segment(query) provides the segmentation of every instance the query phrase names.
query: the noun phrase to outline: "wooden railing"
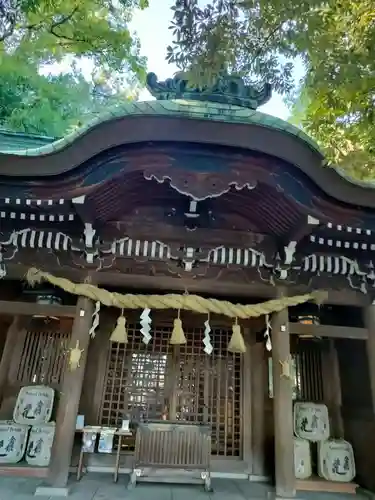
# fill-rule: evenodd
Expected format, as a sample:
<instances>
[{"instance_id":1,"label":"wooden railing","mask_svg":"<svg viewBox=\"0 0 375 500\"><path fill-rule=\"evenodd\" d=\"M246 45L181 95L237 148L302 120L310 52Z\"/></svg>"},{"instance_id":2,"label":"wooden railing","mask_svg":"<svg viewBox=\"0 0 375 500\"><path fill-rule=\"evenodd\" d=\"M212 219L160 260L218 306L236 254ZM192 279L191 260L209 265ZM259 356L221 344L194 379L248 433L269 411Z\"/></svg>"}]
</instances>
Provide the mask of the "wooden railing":
<instances>
[{"instance_id":1,"label":"wooden railing","mask_svg":"<svg viewBox=\"0 0 375 500\"><path fill-rule=\"evenodd\" d=\"M133 469L128 487L133 487L137 481L191 483L203 483L207 492L211 490L210 464L211 446L211 426L205 425L166 421L152 421L145 423L140 423L137 430Z\"/></svg>"}]
</instances>

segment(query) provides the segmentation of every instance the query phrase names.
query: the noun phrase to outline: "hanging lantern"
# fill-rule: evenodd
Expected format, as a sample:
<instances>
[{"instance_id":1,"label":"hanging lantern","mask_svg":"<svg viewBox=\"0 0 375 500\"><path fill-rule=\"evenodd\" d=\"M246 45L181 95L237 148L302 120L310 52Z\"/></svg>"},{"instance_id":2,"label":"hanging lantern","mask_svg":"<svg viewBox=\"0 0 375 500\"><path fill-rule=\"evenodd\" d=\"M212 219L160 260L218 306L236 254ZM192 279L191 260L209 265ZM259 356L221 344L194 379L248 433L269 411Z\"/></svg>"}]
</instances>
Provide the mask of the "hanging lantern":
<instances>
[{"instance_id":1,"label":"hanging lantern","mask_svg":"<svg viewBox=\"0 0 375 500\"><path fill-rule=\"evenodd\" d=\"M294 320L300 324L311 325L320 325L320 312L321 314L320 306L314 303L306 303L302 305L295 308L295 314L292 315ZM310 334L299 335L299 339L319 339L321 338Z\"/></svg>"},{"instance_id":2,"label":"hanging lantern","mask_svg":"<svg viewBox=\"0 0 375 500\"><path fill-rule=\"evenodd\" d=\"M27 302L32 302L39 305L62 305L63 301L61 297L57 294L55 290L50 288L39 288L37 289L25 289L22 294L26 299ZM31 317L34 319L41 319L46 322L55 321L59 321L59 317L45 315L41 314L36 314Z\"/></svg>"}]
</instances>

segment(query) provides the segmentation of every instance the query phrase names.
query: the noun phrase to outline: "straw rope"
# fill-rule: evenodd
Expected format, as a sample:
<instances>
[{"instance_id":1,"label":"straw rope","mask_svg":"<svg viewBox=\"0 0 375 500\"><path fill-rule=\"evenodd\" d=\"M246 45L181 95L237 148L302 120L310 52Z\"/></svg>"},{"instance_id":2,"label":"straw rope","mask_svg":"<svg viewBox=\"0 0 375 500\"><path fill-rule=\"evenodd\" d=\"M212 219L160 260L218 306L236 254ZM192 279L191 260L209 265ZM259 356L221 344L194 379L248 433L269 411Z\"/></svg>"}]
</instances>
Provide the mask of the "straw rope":
<instances>
[{"instance_id":1,"label":"straw rope","mask_svg":"<svg viewBox=\"0 0 375 500\"><path fill-rule=\"evenodd\" d=\"M54 276L49 273L30 267L25 277L28 283L32 286L43 282L47 282L71 294L86 297L99 302L106 306L115 307L122 309L166 309L187 310L203 314L218 314L233 318L246 319L281 311L285 308L311 301L321 303L327 298L327 291L316 291L306 294L288 297L283 297L252 305L234 304L228 301L202 297L195 295L168 294L164 295L141 295L113 293L90 284L77 284L67 279Z\"/></svg>"}]
</instances>

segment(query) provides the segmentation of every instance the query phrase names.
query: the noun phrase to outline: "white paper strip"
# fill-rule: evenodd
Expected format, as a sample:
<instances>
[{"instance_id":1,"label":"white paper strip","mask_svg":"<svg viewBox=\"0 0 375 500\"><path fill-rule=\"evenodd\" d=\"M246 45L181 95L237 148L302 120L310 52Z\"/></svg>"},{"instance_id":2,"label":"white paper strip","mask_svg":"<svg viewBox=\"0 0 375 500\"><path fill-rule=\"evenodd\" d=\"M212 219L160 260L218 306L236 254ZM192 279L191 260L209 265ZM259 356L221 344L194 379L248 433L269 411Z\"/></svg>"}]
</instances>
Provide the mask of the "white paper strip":
<instances>
[{"instance_id":1,"label":"white paper strip","mask_svg":"<svg viewBox=\"0 0 375 500\"><path fill-rule=\"evenodd\" d=\"M151 310L149 308L145 308L141 314L140 317L141 330L140 331L142 335L142 340L146 345L151 341L152 337L150 333L151 329L152 318L151 320L150 314Z\"/></svg>"},{"instance_id":2,"label":"white paper strip","mask_svg":"<svg viewBox=\"0 0 375 500\"><path fill-rule=\"evenodd\" d=\"M211 329L210 325L209 320L206 320L204 324L205 327L204 334L203 342L205 347L204 348L204 352L209 355L211 354L213 350L213 345L212 347L210 335Z\"/></svg>"},{"instance_id":3,"label":"white paper strip","mask_svg":"<svg viewBox=\"0 0 375 500\"><path fill-rule=\"evenodd\" d=\"M96 330L99 324L99 315L101 303L98 300L95 305L95 309L93 315L92 314L93 320L92 325L89 331L89 333L90 337L94 338L96 334Z\"/></svg>"},{"instance_id":4,"label":"white paper strip","mask_svg":"<svg viewBox=\"0 0 375 500\"><path fill-rule=\"evenodd\" d=\"M272 327L271 326L269 315L267 314L265 318L266 325L266 329L264 335L264 337L266 341L266 347L267 351L271 351L272 350L272 346L271 337L270 335Z\"/></svg>"}]
</instances>

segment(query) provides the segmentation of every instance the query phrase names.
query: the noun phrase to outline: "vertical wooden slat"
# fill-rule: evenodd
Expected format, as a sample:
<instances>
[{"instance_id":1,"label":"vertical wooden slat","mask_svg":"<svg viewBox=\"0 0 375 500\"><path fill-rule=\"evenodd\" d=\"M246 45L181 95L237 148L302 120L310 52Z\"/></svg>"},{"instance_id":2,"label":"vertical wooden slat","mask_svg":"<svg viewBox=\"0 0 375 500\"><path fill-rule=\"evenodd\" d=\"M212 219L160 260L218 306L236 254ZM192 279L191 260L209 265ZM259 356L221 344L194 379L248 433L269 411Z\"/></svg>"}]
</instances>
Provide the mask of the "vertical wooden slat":
<instances>
[{"instance_id":1,"label":"vertical wooden slat","mask_svg":"<svg viewBox=\"0 0 375 500\"><path fill-rule=\"evenodd\" d=\"M20 332L25 328L27 324L28 318L23 318L19 316L15 316L11 324L8 329L5 342L0 364L0 405L3 398L9 378L9 372L10 368L15 361L14 358L15 348L17 344L20 339Z\"/></svg>"},{"instance_id":2,"label":"vertical wooden slat","mask_svg":"<svg viewBox=\"0 0 375 500\"><path fill-rule=\"evenodd\" d=\"M211 380L211 368L210 364L211 360L210 356L206 355L204 362L204 405L203 420L205 424L209 423L209 409L210 405L211 385L212 385Z\"/></svg>"},{"instance_id":3,"label":"vertical wooden slat","mask_svg":"<svg viewBox=\"0 0 375 500\"><path fill-rule=\"evenodd\" d=\"M171 377L171 382L170 387L171 389L169 397L169 419L176 420L177 416L177 410L178 394L179 384L180 362L180 346L173 346L172 355L172 365L171 369L169 373Z\"/></svg>"},{"instance_id":4,"label":"vertical wooden slat","mask_svg":"<svg viewBox=\"0 0 375 500\"><path fill-rule=\"evenodd\" d=\"M303 365L301 353L302 352L298 352L294 359L295 359L297 380L296 397L299 401L304 399L304 395L303 393L304 389L303 378Z\"/></svg>"},{"instance_id":5,"label":"vertical wooden slat","mask_svg":"<svg viewBox=\"0 0 375 500\"><path fill-rule=\"evenodd\" d=\"M341 411L341 388L340 375L337 352L334 341L333 339L328 339L326 352L324 357L325 365L325 371L324 369L326 383L325 386L325 403L327 404L332 424L332 431L333 437L340 438L344 437L344 426Z\"/></svg>"},{"instance_id":6,"label":"vertical wooden slat","mask_svg":"<svg viewBox=\"0 0 375 500\"><path fill-rule=\"evenodd\" d=\"M243 451L243 459L247 464L248 470L252 472L253 460L252 437L252 370L252 351L255 341L249 327L243 330L246 348L246 353L243 354L242 365L242 373L241 377L243 381L242 388L242 394L241 415Z\"/></svg>"},{"instance_id":7,"label":"vertical wooden slat","mask_svg":"<svg viewBox=\"0 0 375 500\"><path fill-rule=\"evenodd\" d=\"M34 336L31 332L27 332L24 342L24 348L22 352L22 356L20 360L18 372L17 379L21 381L25 380L30 380L30 376L28 370L33 361L33 350L35 341ZM38 339L35 340L38 341Z\"/></svg>"},{"instance_id":8,"label":"vertical wooden slat","mask_svg":"<svg viewBox=\"0 0 375 500\"><path fill-rule=\"evenodd\" d=\"M19 370L19 366L21 362L24 350L24 345L27 339L27 332L26 328L19 331L17 338L17 344L15 345L12 357L12 363L9 368L8 379L9 385L13 385L17 384L18 380Z\"/></svg>"},{"instance_id":9,"label":"vertical wooden slat","mask_svg":"<svg viewBox=\"0 0 375 500\"><path fill-rule=\"evenodd\" d=\"M317 393L316 386L316 361L315 350L310 345L309 353L310 369L311 387L310 400L315 400L316 398Z\"/></svg>"},{"instance_id":10,"label":"vertical wooden slat","mask_svg":"<svg viewBox=\"0 0 375 500\"><path fill-rule=\"evenodd\" d=\"M225 371L224 369L224 456L228 456L227 450L228 440L228 380L229 372L227 368ZM222 385L220 383L220 390L222 389Z\"/></svg>"}]
</instances>

